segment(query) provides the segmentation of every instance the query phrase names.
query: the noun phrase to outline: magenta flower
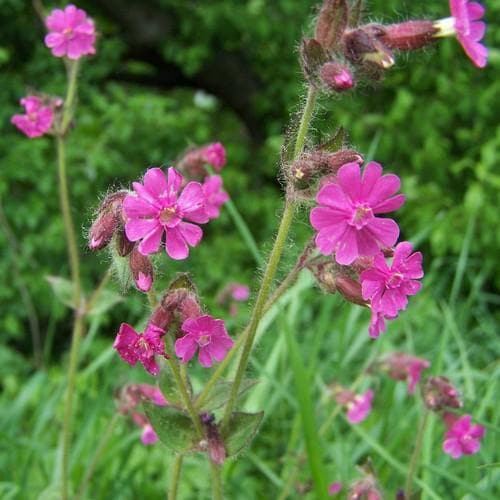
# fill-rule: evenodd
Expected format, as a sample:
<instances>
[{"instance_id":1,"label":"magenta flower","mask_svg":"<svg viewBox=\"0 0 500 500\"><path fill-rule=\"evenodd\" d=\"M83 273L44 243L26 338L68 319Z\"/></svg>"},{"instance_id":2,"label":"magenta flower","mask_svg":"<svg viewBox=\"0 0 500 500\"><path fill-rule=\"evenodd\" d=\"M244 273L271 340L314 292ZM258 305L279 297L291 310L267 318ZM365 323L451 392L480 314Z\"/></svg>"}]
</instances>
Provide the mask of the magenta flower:
<instances>
[{"instance_id":1,"label":"magenta flower","mask_svg":"<svg viewBox=\"0 0 500 500\"><path fill-rule=\"evenodd\" d=\"M405 354L406 353L396 352L385 357L382 363L387 370L390 377L396 380L406 380L408 385L408 394L414 394L416 386L420 380L422 371L430 367L430 362L425 359Z\"/></svg>"},{"instance_id":2,"label":"magenta flower","mask_svg":"<svg viewBox=\"0 0 500 500\"><path fill-rule=\"evenodd\" d=\"M328 494L331 496L333 496L340 492L342 489L342 483L338 482L334 482L330 484L328 488Z\"/></svg>"},{"instance_id":3,"label":"magenta flower","mask_svg":"<svg viewBox=\"0 0 500 500\"><path fill-rule=\"evenodd\" d=\"M143 429L141 435L141 440L144 445L151 445L156 443L159 439L151 424L148 423L143 426Z\"/></svg>"},{"instance_id":4,"label":"magenta flower","mask_svg":"<svg viewBox=\"0 0 500 500\"><path fill-rule=\"evenodd\" d=\"M45 38L45 45L51 49L53 55L57 57L62 57L67 56L69 59L76 60L85 55L91 55L95 53L95 48L94 46L96 37L94 24L92 20L87 16L86 12L70 4L64 10L56 9L52 11L45 21L46 26L49 31Z\"/></svg>"},{"instance_id":5,"label":"magenta flower","mask_svg":"<svg viewBox=\"0 0 500 500\"><path fill-rule=\"evenodd\" d=\"M216 319L208 315L204 315L196 318L191 318L184 321L181 328L185 335L175 342L175 353L180 358L182 363L188 362L195 354L199 349L198 360L203 367L211 367L214 359L219 362L225 358L227 352L233 345L233 341L229 336L226 330L223 320Z\"/></svg>"},{"instance_id":6,"label":"magenta flower","mask_svg":"<svg viewBox=\"0 0 500 500\"><path fill-rule=\"evenodd\" d=\"M443 451L455 459L460 458L463 454L468 455L477 453L480 448L480 442L485 433L485 428L480 425L471 425L471 415L464 415L453 422L445 434L445 439L443 445Z\"/></svg>"},{"instance_id":7,"label":"magenta flower","mask_svg":"<svg viewBox=\"0 0 500 500\"><path fill-rule=\"evenodd\" d=\"M164 233L166 252L172 259L179 260L187 258L189 254L189 246L193 247L198 245L202 239L203 233L200 227L189 222L201 224L209 221L208 217L204 209L205 198L201 184L197 182L189 182L180 193L183 177L174 168L170 167L166 176L160 168L151 168L146 171L142 185L139 181L133 183L134 193L127 196L123 203L123 209L126 220L125 231L127 238L131 241L140 241L138 249L141 254L147 255L158 252Z\"/></svg>"},{"instance_id":8,"label":"magenta flower","mask_svg":"<svg viewBox=\"0 0 500 500\"><path fill-rule=\"evenodd\" d=\"M471 60L477 67L482 68L487 65L488 51L486 47L480 43L485 34L486 24L480 20L484 17L485 9L481 4L467 0L449 0L450 8L454 23L454 27L457 38L466 53Z\"/></svg>"},{"instance_id":9,"label":"magenta flower","mask_svg":"<svg viewBox=\"0 0 500 500\"><path fill-rule=\"evenodd\" d=\"M154 376L158 375L160 369L155 360L155 355L157 354L167 358L167 356L162 338L165 332L161 329L154 325L150 324L146 327L144 334L139 334L128 324L122 323L118 334L113 345L114 349L116 349L122 359L133 367L139 360L146 370Z\"/></svg>"},{"instance_id":10,"label":"magenta flower","mask_svg":"<svg viewBox=\"0 0 500 500\"><path fill-rule=\"evenodd\" d=\"M16 114L11 119L11 123L14 125L26 135L30 138L34 138L42 136L48 132L51 128L54 120L54 113L50 106L43 106L41 98L34 96L28 96L20 100L21 105L25 108L25 114Z\"/></svg>"},{"instance_id":11,"label":"magenta flower","mask_svg":"<svg viewBox=\"0 0 500 500\"><path fill-rule=\"evenodd\" d=\"M219 172L223 167L226 163L226 152L224 146L219 142L208 145L202 148L201 153L203 160L212 166L213 166L215 170Z\"/></svg>"},{"instance_id":12,"label":"magenta flower","mask_svg":"<svg viewBox=\"0 0 500 500\"><path fill-rule=\"evenodd\" d=\"M248 299L250 295L250 290L248 286L242 284L236 283L235 282L232 286L231 291L231 296L233 300L240 302L248 300Z\"/></svg>"},{"instance_id":13,"label":"magenta flower","mask_svg":"<svg viewBox=\"0 0 500 500\"><path fill-rule=\"evenodd\" d=\"M145 397L158 406L166 406L168 403L160 389L158 387L148 384L139 384L138 387L139 392Z\"/></svg>"},{"instance_id":14,"label":"magenta flower","mask_svg":"<svg viewBox=\"0 0 500 500\"><path fill-rule=\"evenodd\" d=\"M207 216L211 219L219 218L220 213L220 208L225 202L229 200L229 195L222 190L222 178L217 175L206 177L202 186L205 199L205 205L204 205Z\"/></svg>"},{"instance_id":15,"label":"magenta flower","mask_svg":"<svg viewBox=\"0 0 500 500\"><path fill-rule=\"evenodd\" d=\"M394 246L399 235L399 228L394 220L375 217L375 215L390 212L399 208L405 201L404 195L392 196L400 189L400 180L396 175L392 174L382 176L382 167L377 163L371 162L366 166L362 178L360 166L354 162L343 165L338 171L336 181L325 185L318 193L316 200L320 206L312 209L309 221L317 231L316 244L320 252L324 255L335 253L335 259L339 264L346 265L352 264L358 257L376 255L381 248Z\"/></svg>"},{"instance_id":16,"label":"magenta flower","mask_svg":"<svg viewBox=\"0 0 500 500\"><path fill-rule=\"evenodd\" d=\"M366 419L371 411L372 407L372 402L374 394L372 390L367 390L364 394L360 395L356 395L346 404L347 410L347 417L348 421L352 424L356 424L361 422Z\"/></svg>"},{"instance_id":17,"label":"magenta flower","mask_svg":"<svg viewBox=\"0 0 500 500\"><path fill-rule=\"evenodd\" d=\"M415 281L423 277L422 262L422 256L420 252L412 253L412 245L407 242L401 242L395 248L392 263L389 267L382 253L375 256L372 267L364 271L360 275L363 299L371 301L371 310L380 313L390 318L394 318L400 310L404 310L407 306L408 301L407 297L415 294L421 289L421 282Z\"/></svg>"},{"instance_id":18,"label":"magenta flower","mask_svg":"<svg viewBox=\"0 0 500 500\"><path fill-rule=\"evenodd\" d=\"M386 318L382 313L376 312L372 310L370 323L369 328L369 334L372 338L376 338L382 333L386 331L386 326L385 319L395 319L393 318Z\"/></svg>"}]
</instances>

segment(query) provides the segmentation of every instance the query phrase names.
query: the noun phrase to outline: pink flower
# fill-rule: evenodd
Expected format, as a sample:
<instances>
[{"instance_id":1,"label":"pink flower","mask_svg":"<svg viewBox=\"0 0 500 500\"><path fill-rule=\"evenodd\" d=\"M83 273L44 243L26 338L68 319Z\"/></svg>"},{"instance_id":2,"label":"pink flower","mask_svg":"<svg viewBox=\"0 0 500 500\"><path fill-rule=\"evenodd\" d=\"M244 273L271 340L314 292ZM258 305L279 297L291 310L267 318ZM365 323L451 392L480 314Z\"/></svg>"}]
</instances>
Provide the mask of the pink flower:
<instances>
[{"instance_id":1,"label":"pink flower","mask_svg":"<svg viewBox=\"0 0 500 500\"><path fill-rule=\"evenodd\" d=\"M374 394L372 390L367 390L364 394L360 395L356 395L346 404L347 410L347 417L348 421L352 424L356 424L361 422L366 419L371 411L372 407L372 402Z\"/></svg>"},{"instance_id":2,"label":"pink flower","mask_svg":"<svg viewBox=\"0 0 500 500\"><path fill-rule=\"evenodd\" d=\"M167 406L168 402L158 387L148 384L139 384L138 389L141 394L148 399L158 406Z\"/></svg>"},{"instance_id":3,"label":"pink flower","mask_svg":"<svg viewBox=\"0 0 500 500\"><path fill-rule=\"evenodd\" d=\"M187 258L189 254L189 246L197 246L201 241L203 233L200 227L185 220L197 223L205 223L209 220L204 208L205 198L201 184L197 182L189 182L180 193L183 177L174 168L170 167L166 176L160 168L151 168L147 170L142 184L138 182L133 183L134 193L127 196L124 201L123 206L124 214L126 219L125 230L127 238L131 241L141 241L137 248L144 256L158 251L164 234L167 254L173 259L180 260Z\"/></svg>"},{"instance_id":4,"label":"pink flower","mask_svg":"<svg viewBox=\"0 0 500 500\"><path fill-rule=\"evenodd\" d=\"M399 235L399 228L394 220L375 217L375 215L394 211L402 205L405 199L403 195L392 196L400 189L400 179L392 174L382 176L382 167L377 163L371 162L366 166L362 178L360 166L354 162L343 165L338 171L336 181L326 184L319 192L315 201L321 206L311 209L310 220L312 226L319 231L316 237L316 244L322 255L329 255L335 252L335 259L339 264L346 265L352 264L358 257L375 255L384 247L390 247L395 244Z\"/></svg>"},{"instance_id":5,"label":"pink flower","mask_svg":"<svg viewBox=\"0 0 500 500\"><path fill-rule=\"evenodd\" d=\"M408 384L408 390L409 394L414 394L416 386L420 380L422 371L430 367L430 362L424 359L398 352L396 352L385 357L382 363L384 367L388 370L388 375L395 380L406 380Z\"/></svg>"},{"instance_id":6,"label":"pink flower","mask_svg":"<svg viewBox=\"0 0 500 500\"><path fill-rule=\"evenodd\" d=\"M161 329L154 325L150 324L146 327L144 334L139 334L128 324L122 323L118 334L113 345L122 359L133 367L139 360L146 370L154 376L158 375L160 369L155 360L155 353L167 358L163 341L161 338L165 332Z\"/></svg>"},{"instance_id":7,"label":"pink flower","mask_svg":"<svg viewBox=\"0 0 500 500\"><path fill-rule=\"evenodd\" d=\"M222 178L217 175L206 177L202 186L205 199L205 203L204 207L208 217L212 220L220 216L220 207L229 199L229 195L222 190Z\"/></svg>"},{"instance_id":8,"label":"pink flower","mask_svg":"<svg viewBox=\"0 0 500 500\"><path fill-rule=\"evenodd\" d=\"M369 327L369 334L372 338L376 338L382 333L386 331L386 326L385 319L395 319L393 318L386 318L382 313L376 312L372 310L371 319Z\"/></svg>"},{"instance_id":9,"label":"pink flower","mask_svg":"<svg viewBox=\"0 0 500 500\"><path fill-rule=\"evenodd\" d=\"M194 355L197 350L199 350L198 360L203 367L211 367L214 359L219 362L224 359L228 350L234 345L226 330L223 320L216 319L208 315L204 315L196 318L191 318L184 321L181 328L186 334L175 342L175 353L180 358L182 363L188 362Z\"/></svg>"},{"instance_id":10,"label":"pink flower","mask_svg":"<svg viewBox=\"0 0 500 500\"><path fill-rule=\"evenodd\" d=\"M382 253L375 256L372 267L364 271L360 275L363 299L371 301L371 307L373 311L381 313L390 318L394 318L400 310L404 310L408 304L407 296L415 295L421 289L421 282L415 281L423 277L422 262L422 256L420 252L412 253L412 245L407 242L401 242L395 248L392 263L389 267Z\"/></svg>"},{"instance_id":11,"label":"pink flower","mask_svg":"<svg viewBox=\"0 0 500 500\"><path fill-rule=\"evenodd\" d=\"M45 38L45 45L51 49L53 55L57 57L62 57L67 56L69 59L76 60L82 56L95 54L95 50L94 46L96 37L94 24L92 20L87 16L86 12L72 5L68 5L64 10L58 9L53 10L45 21L46 26L49 31Z\"/></svg>"},{"instance_id":12,"label":"pink flower","mask_svg":"<svg viewBox=\"0 0 500 500\"><path fill-rule=\"evenodd\" d=\"M151 445L156 443L159 439L151 424L150 425L149 423L144 425L141 435L141 440L144 445Z\"/></svg>"},{"instance_id":13,"label":"pink flower","mask_svg":"<svg viewBox=\"0 0 500 500\"><path fill-rule=\"evenodd\" d=\"M50 130L53 124L54 116L53 110L49 106L44 106L41 99L35 96L28 96L20 100L21 105L25 108L25 114L16 114L11 119L11 123L21 130L24 134L30 138L34 138L42 136Z\"/></svg>"},{"instance_id":14,"label":"pink flower","mask_svg":"<svg viewBox=\"0 0 500 500\"><path fill-rule=\"evenodd\" d=\"M224 146L219 142L213 143L203 147L201 151L202 157L206 162L213 166L215 170L219 172L223 167L226 163L226 154Z\"/></svg>"},{"instance_id":15,"label":"pink flower","mask_svg":"<svg viewBox=\"0 0 500 500\"><path fill-rule=\"evenodd\" d=\"M443 451L455 459L460 458L463 454L468 455L477 453L480 448L480 442L485 433L485 428L480 425L471 425L471 415L464 415L453 422L445 434L445 439L443 445Z\"/></svg>"},{"instance_id":16,"label":"pink flower","mask_svg":"<svg viewBox=\"0 0 500 500\"><path fill-rule=\"evenodd\" d=\"M334 482L330 484L328 488L328 494L331 496L333 496L340 492L342 489L342 483L338 482Z\"/></svg>"},{"instance_id":17,"label":"pink flower","mask_svg":"<svg viewBox=\"0 0 500 500\"><path fill-rule=\"evenodd\" d=\"M454 27L457 38L468 56L477 67L482 68L487 65L488 51L486 47L480 43L485 34L486 26L484 22L480 21L484 15L485 9L481 4L467 0L449 0L450 8L454 23Z\"/></svg>"},{"instance_id":18,"label":"pink flower","mask_svg":"<svg viewBox=\"0 0 500 500\"><path fill-rule=\"evenodd\" d=\"M242 284L234 283L232 286L231 292L231 296L233 300L240 302L248 300L248 299L250 295L250 290L248 286Z\"/></svg>"}]
</instances>

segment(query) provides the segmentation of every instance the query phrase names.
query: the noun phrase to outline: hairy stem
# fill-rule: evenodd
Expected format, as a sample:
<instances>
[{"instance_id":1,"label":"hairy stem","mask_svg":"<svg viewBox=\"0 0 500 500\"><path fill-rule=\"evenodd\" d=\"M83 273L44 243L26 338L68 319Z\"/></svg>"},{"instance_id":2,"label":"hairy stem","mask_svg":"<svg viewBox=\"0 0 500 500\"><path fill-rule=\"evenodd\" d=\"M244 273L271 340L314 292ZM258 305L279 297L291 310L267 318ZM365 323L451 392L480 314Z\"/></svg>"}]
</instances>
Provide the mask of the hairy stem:
<instances>
[{"instance_id":1,"label":"hairy stem","mask_svg":"<svg viewBox=\"0 0 500 500\"><path fill-rule=\"evenodd\" d=\"M222 500L223 498L222 478L221 475L221 466L217 465L210 461L211 468L212 482L212 500Z\"/></svg>"},{"instance_id":2,"label":"hairy stem","mask_svg":"<svg viewBox=\"0 0 500 500\"><path fill-rule=\"evenodd\" d=\"M296 207L295 201L287 196L277 235L266 266L260 287L252 313L240 360L232 386L222 422L222 430L228 425L243 377L245 373L259 323L264 313L264 308L270 293L271 288L287 239L292 223ZM317 94L315 89L310 86L297 134L294 150L294 160L300 155L304 147L309 125L313 115Z\"/></svg>"},{"instance_id":3,"label":"hairy stem","mask_svg":"<svg viewBox=\"0 0 500 500\"><path fill-rule=\"evenodd\" d=\"M74 113L77 85L77 78L79 67L79 61L68 61L67 66L68 84L67 91L64 103L64 107L61 125L60 135L65 135Z\"/></svg>"},{"instance_id":4,"label":"hairy stem","mask_svg":"<svg viewBox=\"0 0 500 500\"><path fill-rule=\"evenodd\" d=\"M421 451L422 449L424 433L428 422L429 412L428 408L424 408L424 413L421 420L416 439L415 446L410 462L408 470L408 473L405 485L405 498L411 499L411 490L414 478L417 472Z\"/></svg>"},{"instance_id":5,"label":"hairy stem","mask_svg":"<svg viewBox=\"0 0 500 500\"><path fill-rule=\"evenodd\" d=\"M181 472L182 467L183 463L183 455L180 454L176 456L171 472L171 478L168 491L168 500L176 500L177 498L178 489Z\"/></svg>"}]
</instances>

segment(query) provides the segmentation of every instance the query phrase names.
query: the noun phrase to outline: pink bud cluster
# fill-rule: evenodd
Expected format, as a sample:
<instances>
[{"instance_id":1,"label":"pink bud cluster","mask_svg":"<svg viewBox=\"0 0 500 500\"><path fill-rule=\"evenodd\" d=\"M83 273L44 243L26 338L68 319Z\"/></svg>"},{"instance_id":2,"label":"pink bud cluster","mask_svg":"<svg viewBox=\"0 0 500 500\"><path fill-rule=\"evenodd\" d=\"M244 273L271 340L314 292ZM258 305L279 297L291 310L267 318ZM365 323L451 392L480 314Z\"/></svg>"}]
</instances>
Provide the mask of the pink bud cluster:
<instances>
[{"instance_id":1,"label":"pink bud cluster","mask_svg":"<svg viewBox=\"0 0 500 500\"><path fill-rule=\"evenodd\" d=\"M394 174L382 175L382 167L378 163L369 162L362 173L359 163L347 163L340 168L335 177L326 182L317 194L316 201L318 206L312 209L310 215L311 226L318 231L315 239L317 248L321 254L328 256L333 254L336 264L349 267L353 272L358 270L361 287L361 296L348 299L356 303L369 303L372 315L369 331L370 335L375 338L385 330L385 319L395 319L401 310L405 309L408 302L407 297L415 294L422 288L419 281L423 276L421 252L412 253L412 245L406 241L394 246L399 236L399 227L392 218L377 217L400 208L405 200L404 195L396 194L400 187L400 179ZM391 264L387 262L384 252L394 255ZM351 294L356 294L356 287L351 285Z\"/></svg>"},{"instance_id":2,"label":"pink bud cluster","mask_svg":"<svg viewBox=\"0 0 500 500\"><path fill-rule=\"evenodd\" d=\"M165 406L169 403L157 387L147 384L131 384L122 388L119 393L118 404L118 408L119 412L125 415L129 415L136 424L142 429L141 440L144 445L150 445L154 444L158 441L158 437L147 417L136 409L143 400L149 401L158 406Z\"/></svg>"}]
</instances>

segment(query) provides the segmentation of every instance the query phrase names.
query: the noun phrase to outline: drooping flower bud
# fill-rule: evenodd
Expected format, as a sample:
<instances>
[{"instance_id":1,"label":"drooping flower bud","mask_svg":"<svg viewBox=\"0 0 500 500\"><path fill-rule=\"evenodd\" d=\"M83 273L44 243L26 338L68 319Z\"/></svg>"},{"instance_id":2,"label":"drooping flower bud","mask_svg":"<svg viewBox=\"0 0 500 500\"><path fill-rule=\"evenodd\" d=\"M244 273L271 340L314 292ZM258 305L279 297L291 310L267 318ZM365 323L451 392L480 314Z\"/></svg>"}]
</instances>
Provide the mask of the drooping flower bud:
<instances>
[{"instance_id":1,"label":"drooping flower bud","mask_svg":"<svg viewBox=\"0 0 500 500\"><path fill-rule=\"evenodd\" d=\"M119 191L109 195L104 199L99 208L97 217L89 231L89 246L90 250L99 250L107 246L121 223L121 209L123 201L128 192L125 191Z\"/></svg>"},{"instance_id":2,"label":"drooping flower bud","mask_svg":"<svg viewBox=\"0 0 500 500\"><path fill-rule=\"evenodd\" d=\"M189 179L196 180L202 180L209 173L206 167L207 164L214 168L219 173L226 162L226 152L222 143L217 142L187 150L183 156L177 161L175 167L185 176Z\"/></svg>"},{"instance_id":3,"label":"drooping flower bud","mask_svg":"<svg viewBox=\"0 0 500 500\"><path fill-rule=\"evenodd\" d=\"M416 50L431 44L435 40L435 36L438 31L434 22L426 20L416 20L392 25L384 26L384 32L381 38L385 45L391 49L406 51Z\"/></svg>"},{"instance_id":4,"label":"drooping flower bud","mask_svg":"<svg viewBox=\"0 0 500 500\"><path fill-rule=\"evenodd\" d=\"M120 257L125 257L131 253L134 248L135 243L130 241L127 237L123 228L119 228L116 233L115 241L116 243L116 251Z\"/></svg>"},{"instance_id":5,"label":"drooping flower bud","mask_svg":"<svg viewBox=\"0 0 500 500\"><path fill-rule=\"evenodd\" d=\"M327 293L335 293L337 290L335 282L335 278L339 268L330 260L326 260L321 258L317 258L307 264L307 268L312 272L318 283L321 289Z\"/></svg>"},{"instance_id":6,"label":"drooping flower bud","mask_svg":"<svg viewBox=\"0 0 500 500\"><path fill-rule=\"evenodd\" d=\"M335 286L337 291L348 301L355 304L363 306L368 306L368 301L364 300L362 296L362 291L360 282L344 274L337 274L335 277Z\"/></svg>"},{"instance_id":7,"label":"drooping flower bud","mask_svg":"<svg viewBox=\"0 0 500 500\"><path fill-rule=\"evenodd\" d=\"M145 293L150 290L153 282L153 267L149 258L139 252L136 246L130 254L129 265L136 287L141 291Z\"/></svg>"},{"instance_id":8,"label":"drooping flower bud","mask_svg":"<svg viewBox=\"0 0 500 500\"><path fill-rule=\"evenodd\" d=\"M386 31L383 26L373 24L364 26L348 32L344 35L345 55L353 64L360 64L367 63L384 70L389 68L394 65L394 59L391 49L381 40Z\"/></svg>"},{"instance_id":9,"label":"drooping flower bud","mask_svg":"<svg viewBox=\"0 0 500 500\"><path fill-rule=\"evenodd\" d=\"M446 408L460 408L462 403L459 397L459 392L450 382L445 376L434 376L428 378L423 387L422 391L424 402L427 408L434 411L440 411Z\"/></svg>"},{"instance_id":10,"label":"drooping flower bud","mask_svg":"<svg viewBox=\"0 0 500 500\"><path fill-rule=\"evenodd\" d=\"M172 321L176 321L180 325L186 320L192 318L197 318L203 314L201 306L198 299L197 293L193 290L185 288L176 288L178 289L169 290L164 296L161 301L161 308L172 315Z\"/></svg>"},{"instance_id":11,"label":"drooping flower bud","mask_svg":"<svg viewBox=\"0 0 500 500\"><path fill-rule=\"evenodd\" d=\"M354 86L354 78L349 68L340 64L333 62L327 62L320 68L320 77L322 82L327 88L336 92L343 92L350 89Z\"/></svg>"}]
</instances>

